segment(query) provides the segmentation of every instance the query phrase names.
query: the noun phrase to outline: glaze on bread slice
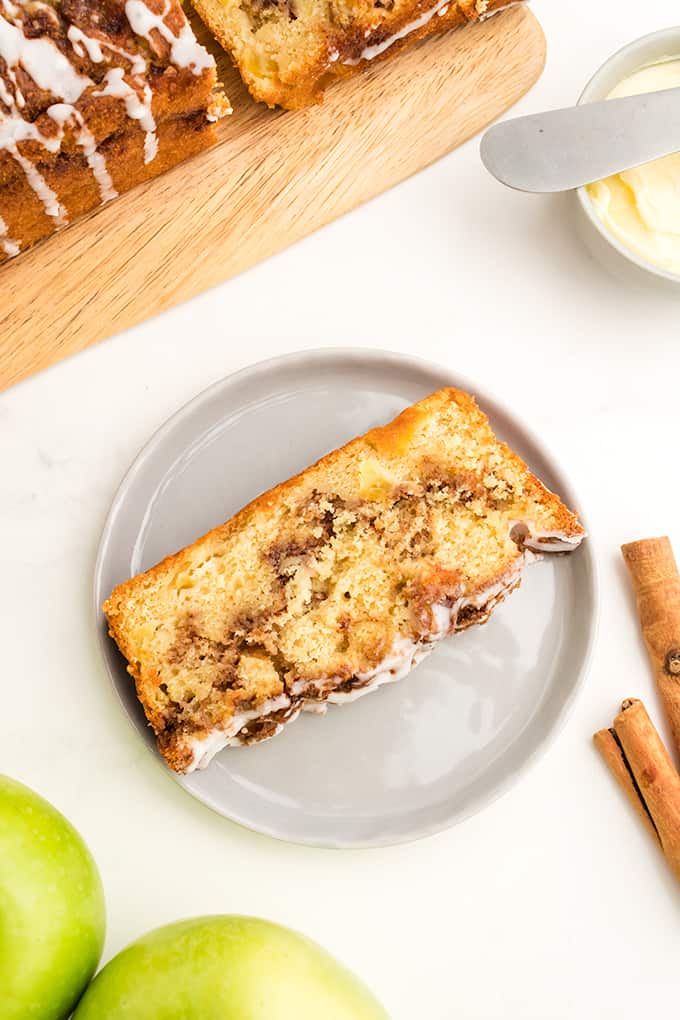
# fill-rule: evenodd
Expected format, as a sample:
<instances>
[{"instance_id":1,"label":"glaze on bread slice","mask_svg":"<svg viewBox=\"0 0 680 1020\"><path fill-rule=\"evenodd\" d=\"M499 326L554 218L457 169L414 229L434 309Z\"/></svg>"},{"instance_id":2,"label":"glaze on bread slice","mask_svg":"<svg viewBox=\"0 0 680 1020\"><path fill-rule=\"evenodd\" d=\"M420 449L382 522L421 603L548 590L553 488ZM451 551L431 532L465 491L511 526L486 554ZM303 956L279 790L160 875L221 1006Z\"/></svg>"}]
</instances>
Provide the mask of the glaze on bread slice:
<instances>
[{"instance_id":1,"label":"glaze on bread slice","mask_svg":"<svg viewBox=\"0 0 680 1020\"><path fill-rule=\"evenodd\" d=\"M253 97L271 106L278 105L291 109L302 108L319 101L326 86L337 77L346 76L380 58L391 55L404 46L430 34L477 20L508 4L508 0L192 0L193 5L218 40L231 55Z\"/></svg>"},{"instance_id":2,"label":"glaze on bread slice","mask_svg":"<svg viewBox=\"0 0 680 1020\"><path fill-rule=\"evenodd\" d=\"M540 552L572 551L585 534L575 515L533 475L519 457L493 436L488 420L468 394L446 388L409 407L390 424L372 430L254 500L223 525L141 575L118 586L104 605L110 632L126 659L147 717L169 767L182 773L205 766L222 747L252 743L274 735L303 709L323 711L327 703L342 703L406 674L442 637L486 620L494 607L519 584L522 567Z\"/></svg>"}]
</instances>

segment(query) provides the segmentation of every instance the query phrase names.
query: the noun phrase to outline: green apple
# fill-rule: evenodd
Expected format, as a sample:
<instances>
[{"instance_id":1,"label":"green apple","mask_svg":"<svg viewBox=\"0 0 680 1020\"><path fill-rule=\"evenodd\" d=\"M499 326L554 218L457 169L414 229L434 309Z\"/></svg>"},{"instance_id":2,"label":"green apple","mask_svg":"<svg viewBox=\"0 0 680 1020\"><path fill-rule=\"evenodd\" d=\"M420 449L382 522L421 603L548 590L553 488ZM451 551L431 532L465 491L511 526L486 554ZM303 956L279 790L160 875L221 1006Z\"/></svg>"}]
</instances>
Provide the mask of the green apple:
<instances>
[{"instance_id":1,"label":"green apple","mask_svg":"<svg viewBox=\"0 0 680 1020\"><path fill-rule=\"evenodd\" d=\"M105 910L102 886L95 863L79 834L55 808L27 787L5 776L0 776L0 1017L4 1020L62 1020L70 1014L96 969L102 951L105 927Z\"/></svg>"},{"instance_id":2,"label":"green apple","mask_svg":"<svg viewBox=\"0 0 680 1020\"><path fill-rule=\"evenodd\" d=\"M389 1020L385 1011L363 985L318 945L298 933L263 920L231 915L217 915L181 921L154 931L128 946L104 968L89 987L75 1013L74 1020Z\"/></svg>"}]
</instances>

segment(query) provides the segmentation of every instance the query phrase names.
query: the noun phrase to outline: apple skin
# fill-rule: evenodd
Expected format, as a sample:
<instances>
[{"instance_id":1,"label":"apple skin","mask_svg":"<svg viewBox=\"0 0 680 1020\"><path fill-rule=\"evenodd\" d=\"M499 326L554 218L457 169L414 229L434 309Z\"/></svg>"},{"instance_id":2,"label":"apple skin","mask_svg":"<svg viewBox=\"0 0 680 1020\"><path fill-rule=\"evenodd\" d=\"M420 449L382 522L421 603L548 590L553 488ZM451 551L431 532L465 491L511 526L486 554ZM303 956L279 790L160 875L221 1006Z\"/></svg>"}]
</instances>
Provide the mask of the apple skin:
<instances>
[{"instance_id":1,"label":"apple skin","mask_svg":"<svg viewBox=\"0 0 680 1020\"><path fill-rule=\"evenodd\" d=\"M317 944L293 931L261 919L230 915L215 915L181 921L153 931L127 947L104 968L90 986L76 1010L73 1020L389 1020L388 1015L363 985Z\"/></svg>"},{"instance_id":2,"label":"apple skin","mask_svg":"<svg viewBox=\"0 0 680 1020\"><path fill-rule=\"evenodd\" d=\"M53 806L23 784L0 774L0 1015L3 1020L61 1020L68 1017L96 969L103 946L105 927L105 907L101 881L93 858L77 831Z\"/></svg>"}]
</instances>

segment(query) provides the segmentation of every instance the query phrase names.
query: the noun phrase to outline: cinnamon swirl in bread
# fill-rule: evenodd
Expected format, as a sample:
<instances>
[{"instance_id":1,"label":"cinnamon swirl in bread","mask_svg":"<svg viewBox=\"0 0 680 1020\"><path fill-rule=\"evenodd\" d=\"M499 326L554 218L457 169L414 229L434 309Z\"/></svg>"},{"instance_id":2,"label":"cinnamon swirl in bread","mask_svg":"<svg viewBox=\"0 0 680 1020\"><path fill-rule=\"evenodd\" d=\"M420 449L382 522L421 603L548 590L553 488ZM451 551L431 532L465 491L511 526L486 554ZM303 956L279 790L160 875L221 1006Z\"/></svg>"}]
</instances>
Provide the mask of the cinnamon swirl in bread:
<instances>
[{"instance_id":1,"label":"cinnamon swirl in bread","mask_svg":"<svg viewBox=\"0 0 680 1020\"><path fill-rule=\"evenodd\" d=\"M327 704L351 700L405 674L445 636L486 620L494 607L519 584L523 566L541 552L572 551L585 535L575 515L531 473L520 458L494 436L488 421L469 395L447 388L406 409L390 424L370 431L254 500L227 522L143 574L118 586L104 605L111 634L124 656L163 758L180 773L203 767L223 747L253 743L274 735L303 709L323 711Z\"/></svg>"}]
</instances>

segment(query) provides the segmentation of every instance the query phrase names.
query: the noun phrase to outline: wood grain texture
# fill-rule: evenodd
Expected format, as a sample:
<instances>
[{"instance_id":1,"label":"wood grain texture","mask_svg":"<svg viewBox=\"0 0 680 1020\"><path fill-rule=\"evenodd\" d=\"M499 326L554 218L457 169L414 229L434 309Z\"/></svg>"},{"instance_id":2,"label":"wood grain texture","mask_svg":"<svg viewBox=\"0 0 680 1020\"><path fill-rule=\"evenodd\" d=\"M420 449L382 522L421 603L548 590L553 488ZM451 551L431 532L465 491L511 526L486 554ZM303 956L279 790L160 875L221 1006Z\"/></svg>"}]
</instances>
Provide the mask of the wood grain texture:
<instances>
[{"instance_id":1,"label":"wood grain texture","mask_svg":"<svg viewBox=\"0 0 680 1020\"><path fill-rule=\"evenodd\" d=\"M539 77L545 61L545 40L538 22L528 10L518 6L482 23L432 39L331 88L321 106L298 112L271 111L251 101L225 55L220 55L220 72L235 112L220 125L220 143L163 176L124 195L0 269L0 390L64 357L170 307L244 270L422 169L473 135L517 101Z\"/></svg>"}]
</instances>

